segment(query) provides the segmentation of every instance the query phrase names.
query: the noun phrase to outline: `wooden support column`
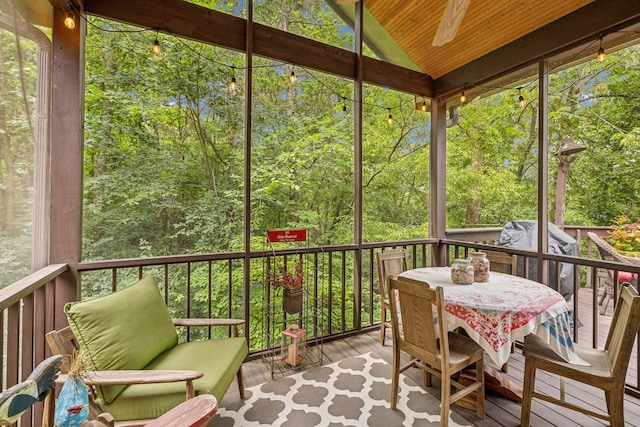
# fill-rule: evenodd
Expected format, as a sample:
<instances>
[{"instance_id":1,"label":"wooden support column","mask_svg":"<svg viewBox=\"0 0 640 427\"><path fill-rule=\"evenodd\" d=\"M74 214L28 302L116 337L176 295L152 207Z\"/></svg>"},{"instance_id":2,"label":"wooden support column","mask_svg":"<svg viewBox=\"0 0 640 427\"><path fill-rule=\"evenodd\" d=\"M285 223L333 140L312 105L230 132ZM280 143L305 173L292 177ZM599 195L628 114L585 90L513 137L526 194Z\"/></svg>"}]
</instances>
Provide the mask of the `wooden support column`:
<instances>
[{"instance_id":1,"label":"wooden support column","mask_svg":"<svg viewBox=\"0 0 640 427\"><path fill-rule=\"evenodd\" d=\"M542 254L548 253L548 181L549 173L548 168L549 164L548 157L549 150L548 131L548 63L542 60L539 64L539 108L538 113L539 117L538 130L538 253L537 257L538 273L537 281L548 285L548 263L542 259Z\"/></svg>"},{"instance_id":2,"label":"wooden support column","mask_svg":"<svg viewBox=\"0 0 640 427\"><path fill-rule=\"evenodd\" d=\"M431 103L431 124L430 165L430 196L429 219L429 232L430 236L438 239L442 239L446 237L446 120L446 104L441 102L435 97ZM443 266L446 262L446 254L447 248L438 245L438 251L432 251L431 258L432 265L437 266Z\"/></svg>"},{"instance_id":3,"label":"wooden support column","mask_svg":"<svg viewBox=\"0 0 640 427\"><path fill-rule=\"evenodd\" d=\"M245 325L244 337L249 338L250 302L251 262L251 177L252 141L251 137L252 133L252 109L253 43L253 1L249 0L247 4L246 49L245 102L244 151L244 221L243 225L244 241L244 255L243 294L243 301Z\"/></svg>"},{"instance_id":4,"label":"wooden support column","mask_svg":"<svg viewBox=\"0 0 640 427\"><path fill-rule=\"evenodd\" d=\"M354 305L354 326L356 329L360 328L361 322L361 309L362 297L361 293L362 287L361 281L362 261L362 235L363 231L362 220L363 212L362 181L362 109L363 87L363 33L364 11L363 1L355 3L356 12L355 33L356 64L354 88L354 182L353 190L354 192L354 240L357 245L357 248L354 254L354 294L355 298Z\"/></svg>"},{"instance_id":5,"label":"wooden support column","mask_svg":"<svg viewBox=\"0 0 640 427\"><path fill-rule=\"evenodd\" d=\"M83 144L82 140L83 116L84 59L81 47L86 29L84 21L77 16L75 29L71 30L65 27L63 23L66 13L60 9L54 9L54 16L52 32L53 53L51 107L52 114L51 125L51 163L50 264L67 263L71 268L56 280L55 291L56 304L54 313L48 313L48 317L63 312L63 307L66 302L79 299L80 291L77 268L81 256L82 228L82 220ZM55 328L66 326L66 319L62 316L52 319Z\"/></svg>"}]
</instances>

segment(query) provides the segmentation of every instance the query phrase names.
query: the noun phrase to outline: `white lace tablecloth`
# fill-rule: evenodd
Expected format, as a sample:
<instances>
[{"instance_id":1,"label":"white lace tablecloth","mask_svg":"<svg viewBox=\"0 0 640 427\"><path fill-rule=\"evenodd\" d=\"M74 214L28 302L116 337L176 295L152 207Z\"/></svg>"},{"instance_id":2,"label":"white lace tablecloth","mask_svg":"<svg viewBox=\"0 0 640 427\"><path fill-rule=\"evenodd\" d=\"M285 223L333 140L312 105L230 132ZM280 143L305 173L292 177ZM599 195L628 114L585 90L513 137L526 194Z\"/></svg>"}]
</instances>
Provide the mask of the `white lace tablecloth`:
<instances>
[{"instance_id":1,"label":"white lace tablecloth","mask_svg":"<svg viewBox=\"0 0 640 427\"><path fill-rule=\"evenodd\" d=\"M450 330L461 327L486 351L497 367L501 367L509 358L512 342L534 332L547 341L554 351L570 363L588 365L574 351L569 324L569 309L563 296L549 287L540 283L513 275L491 272L489 282L466 285L455 284L450 280L450 267L432 267L409 270L400 274L400 276L426 282L433 288L443 286L448 325Z\"/></svg>"}]
</instances>

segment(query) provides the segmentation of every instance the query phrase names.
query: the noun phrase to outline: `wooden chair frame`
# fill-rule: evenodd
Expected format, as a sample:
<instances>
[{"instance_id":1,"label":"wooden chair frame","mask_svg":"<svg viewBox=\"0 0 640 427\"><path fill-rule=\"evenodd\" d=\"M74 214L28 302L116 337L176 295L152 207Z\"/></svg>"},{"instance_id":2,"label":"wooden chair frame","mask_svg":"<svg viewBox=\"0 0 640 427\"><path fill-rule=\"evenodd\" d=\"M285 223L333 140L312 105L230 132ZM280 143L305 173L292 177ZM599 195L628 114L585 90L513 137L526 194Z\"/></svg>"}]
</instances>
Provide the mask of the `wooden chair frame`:
<instances>
[{"instance_id":1,"label":"wooden chair frame","mask_svg":"<svg viewBox=\"0 0 640 427\"><path fill-rule=\"evenodd\" d=\"M187 370L112 370L110 371L91 371L83 379L88 388L89 394L90 420L98 419L102 412L98 405L94 402L96 395L94 387L110 385L124 385L173 382L185 382L185 396L187 401L195 396L193 381L203 376L202 372ZM80 349L78 342L70 327L68 326L58 331L51 331L46 336L47 342L53 353L63 356L61 374L56 382L62 384L71 365L72 355ZM236 319L173 319L174 325L186 327L203 326L218 326L231 327L233 336L238 337L238 326L244 324L244 320ZM43 421L43 427L53 427L55 404L55 393L51 392L45 399ZM120 427L146 426L151 420L120 421L110 424ZM244 382L241 366L236 376L238 382L239 394L244 400Z\"/></svg>"},{"instance_id":2,"label":"wooden chair frame","mask_svg":"<svg viewBox=\"0 0 640 427\"><path fill-rule=\"evenodd\" d=\"M397 404L400 373L413 366L423 369L425 384L430 385L432 375L438 376L441 381L441 403L440 426L448 425L450 405L457 402L475 392L476 412L480 418L484 418L485 410L484 402L485 396L483 349L469 337L455 332L447 332L444 308L444 294L441 286L433 289L423 282L401 277L396 278L390 277L389 281L393 346L393 358L391 396L391 408L395 409ZM452 377L471 365L475 365L475 380L467 384L463 384ZM400 367L401 350L407 352L411 357L410 363ZM396 291L398 293L399 307L394 295ZM438 321L434 323L434 313ZM456 391L452 395L452 386Z\"/></svg>"},{"instance_id":3,"label":"wooden chair frame","mask_svg":"<svg viewBox=\"0 0 640 427\"><path fill-rule=\"evenodd\" d=\"M532 399L536 398L610 422L612 427L624 427L624 393L626 374L632 350L640 325L640 295L630 284L623 284L620 295L620 301L616 306L613 319L607 337L604 349L593 349L575 344L576 353L591 365L585 366L571 364L558 357L535 333L526 336L523 351L525 358L525 367L521 421L521 427L528 427L530 423ZM607 413L595 411L565 401L562 394L557 398L535 391L536 370L544 371L604 390Z\"/></svg>"},{"instance_id":4,"label":"wooden chair frame","mask_svg":"<svg viewBox=\"0 0 640 427\"><path fill-rule=\"evenodd\" d=\"M387 310L390 310L390 306L387 289L387 277L395 277L408 269L407 265L406 250L402 249L394 249L376 253L377 260L379 283L379 288L381 303L380 343L384 346L386 333L386 328L391 328L391 324L387 317Z\"/></svg>"}]
</instances>

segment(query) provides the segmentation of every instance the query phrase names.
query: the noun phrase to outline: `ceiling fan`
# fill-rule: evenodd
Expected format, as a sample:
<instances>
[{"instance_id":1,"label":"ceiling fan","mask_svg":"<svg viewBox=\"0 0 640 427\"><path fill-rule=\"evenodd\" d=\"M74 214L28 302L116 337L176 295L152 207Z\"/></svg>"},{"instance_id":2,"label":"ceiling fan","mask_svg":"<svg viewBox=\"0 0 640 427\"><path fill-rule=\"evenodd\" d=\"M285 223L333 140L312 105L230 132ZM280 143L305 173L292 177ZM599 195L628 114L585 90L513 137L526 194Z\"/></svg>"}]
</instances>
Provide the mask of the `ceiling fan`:
<instances>
[{"instance_id":1,"label":"ceiling fan","mask_svg":"<svg viewBox=\"0 0 640 427\"><path fill-rule=\"evenodd\" d=\"M432 43L435 46L441 46L453 40L461 23L470 2L470 0L448 0L448 2ZM348 6L353 4L360 0L337 0L337 3L343 6Z\"/></svg>"}]
</instances>

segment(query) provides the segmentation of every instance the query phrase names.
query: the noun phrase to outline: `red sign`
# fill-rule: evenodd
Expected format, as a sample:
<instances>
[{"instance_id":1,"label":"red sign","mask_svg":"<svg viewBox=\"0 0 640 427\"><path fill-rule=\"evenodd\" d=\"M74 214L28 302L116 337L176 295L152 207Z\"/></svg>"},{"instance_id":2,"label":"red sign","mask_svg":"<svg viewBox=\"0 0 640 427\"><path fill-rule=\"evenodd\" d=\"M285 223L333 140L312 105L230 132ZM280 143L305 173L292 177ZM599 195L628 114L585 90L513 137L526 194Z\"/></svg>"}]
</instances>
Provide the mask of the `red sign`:
<instances>
[{"instance_id":1,"label":"red sign","mask_svg":"<svg viewBox=\"0 0 640 427\"><path fill-rule=\"evenodd\" d=\"M267 231L267 242L295 242L306 241L307 237L307 229L300 229L298 230L271 230Z\"/></svg>"}]
</instances>

